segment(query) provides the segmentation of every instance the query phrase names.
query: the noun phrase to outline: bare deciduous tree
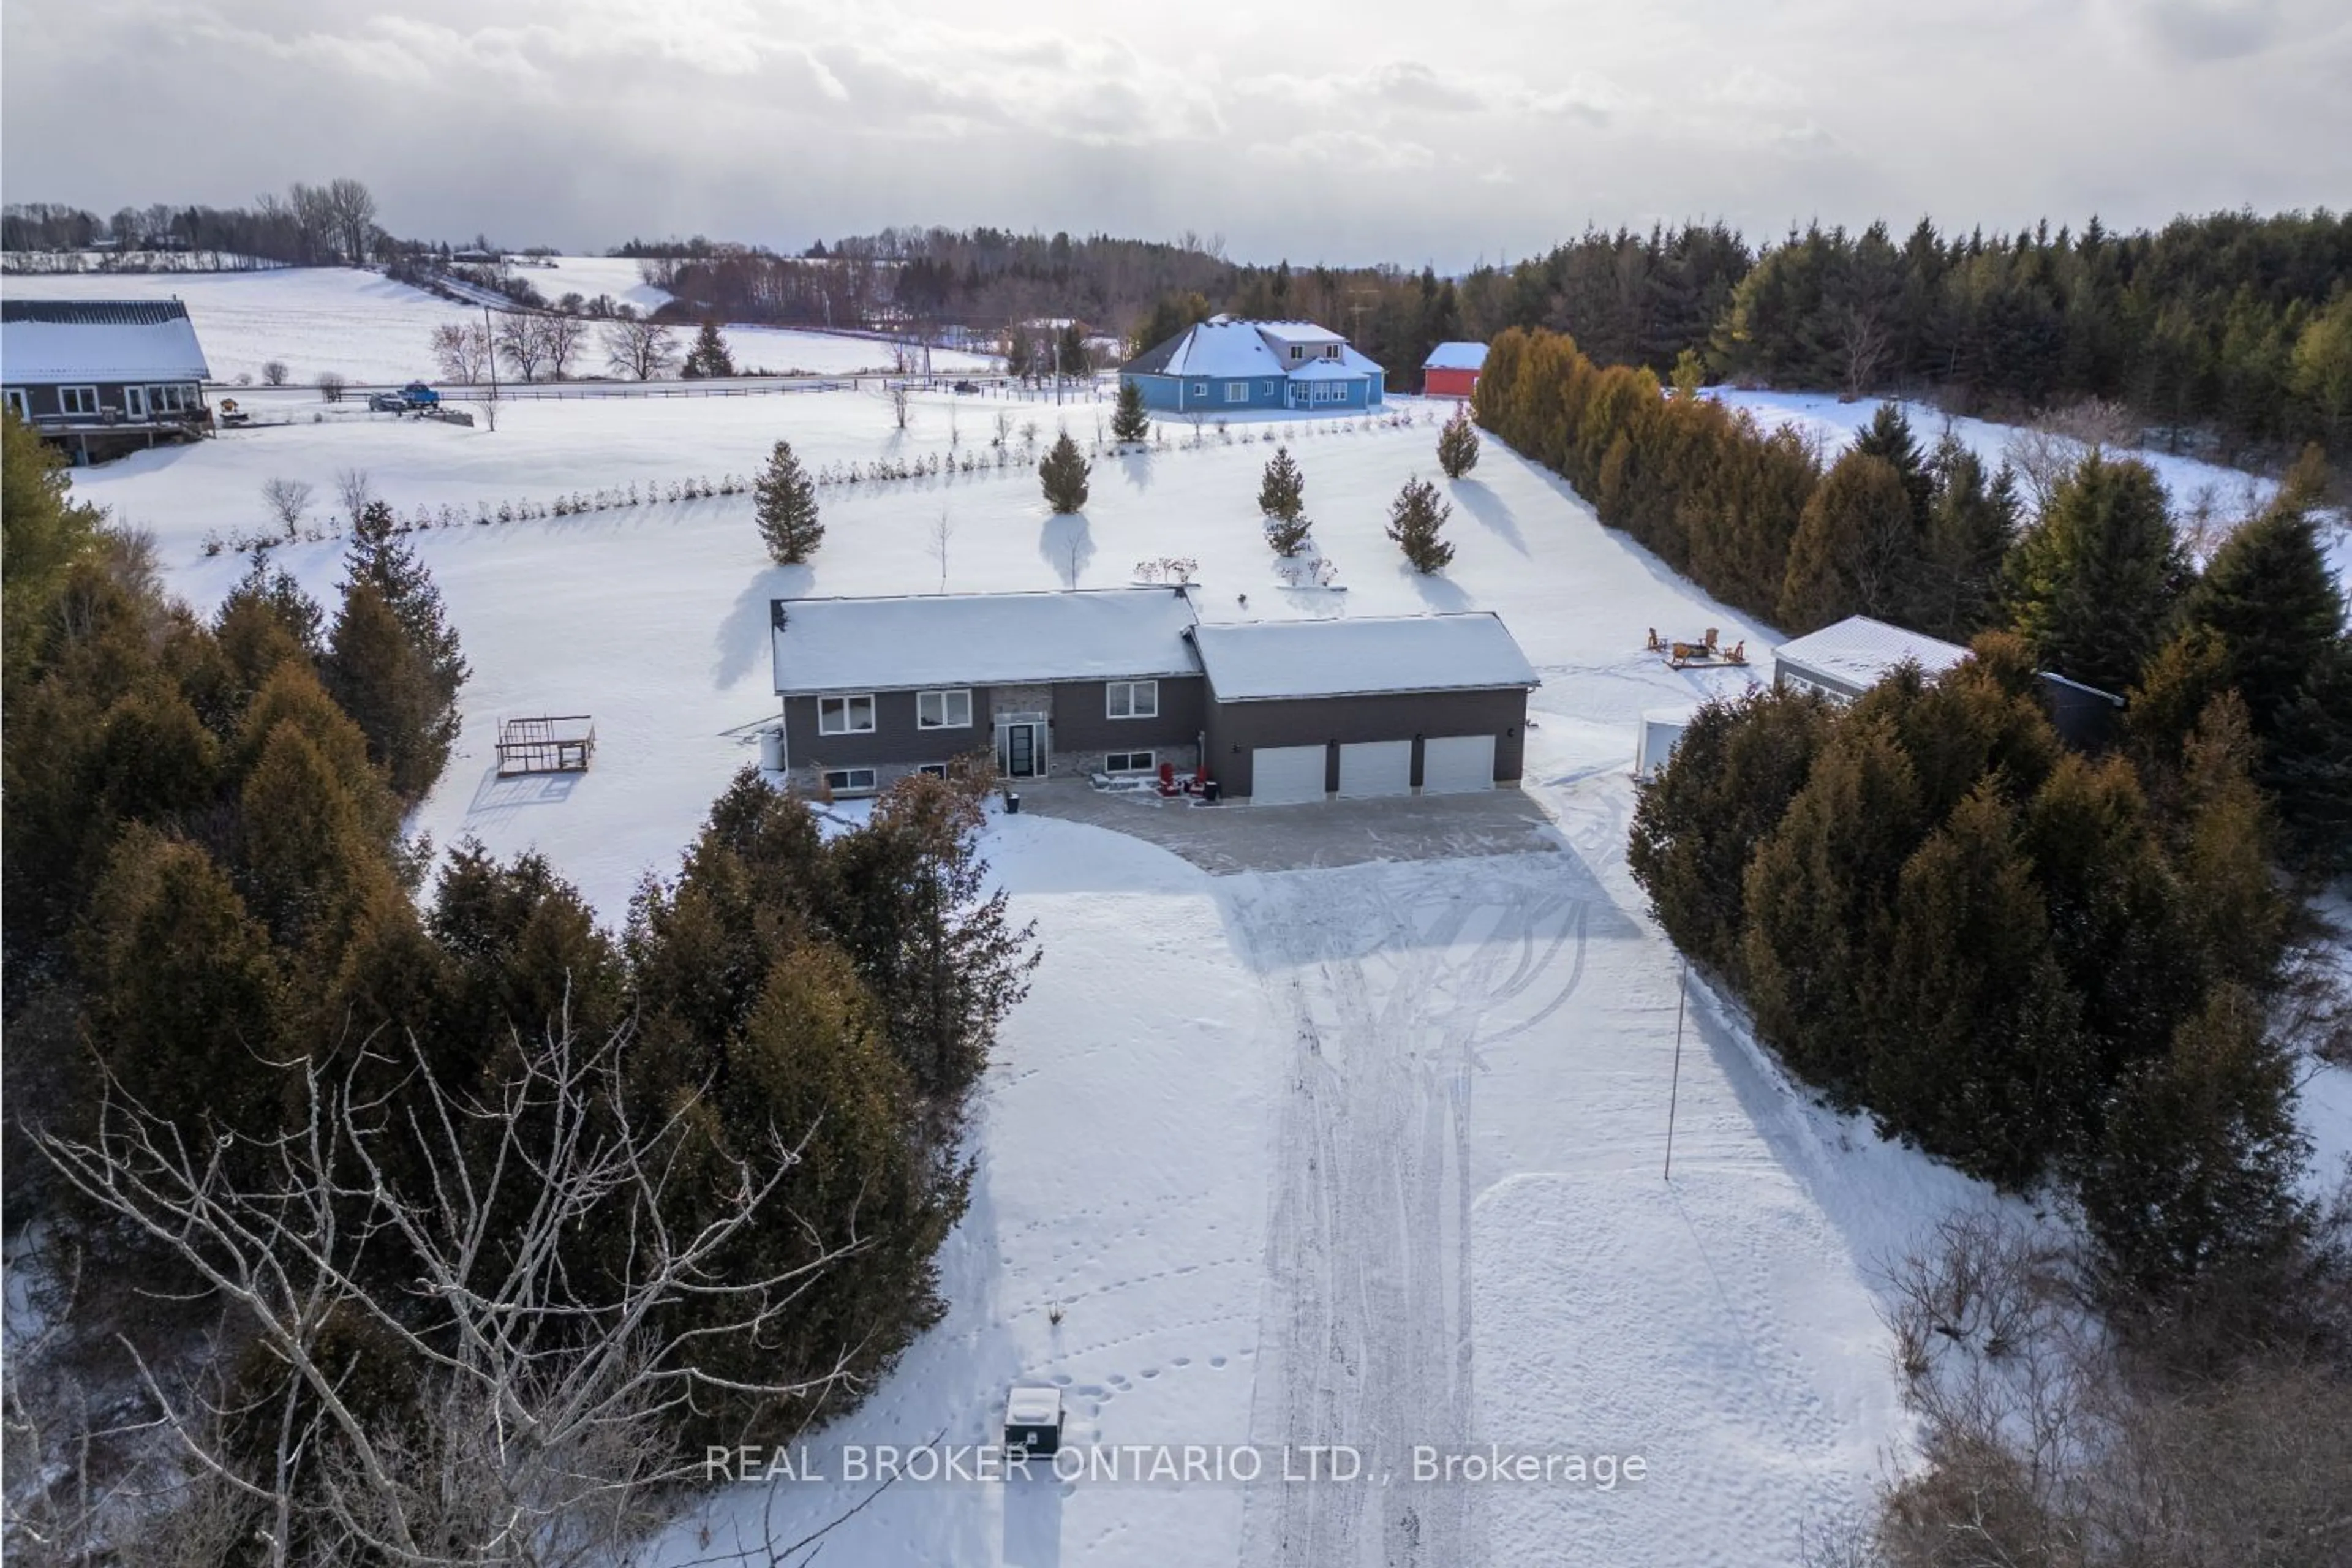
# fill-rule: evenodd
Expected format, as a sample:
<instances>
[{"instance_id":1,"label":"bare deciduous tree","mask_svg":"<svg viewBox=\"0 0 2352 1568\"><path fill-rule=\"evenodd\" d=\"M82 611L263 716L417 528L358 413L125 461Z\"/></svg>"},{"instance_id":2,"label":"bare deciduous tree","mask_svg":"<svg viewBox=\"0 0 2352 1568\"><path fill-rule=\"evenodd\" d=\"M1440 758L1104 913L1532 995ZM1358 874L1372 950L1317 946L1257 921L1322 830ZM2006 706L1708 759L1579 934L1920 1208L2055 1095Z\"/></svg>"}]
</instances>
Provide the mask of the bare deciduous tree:
<instances>
[{"instance_id":1,"label":"bare deciduous tree","mask_svg":"<svg viewBox=\"0 0 2352 1568\"><path fill-rule=\"evenodd\" d=\"M940 591L946 593L949 570L950 546L953 532L953 527L948 512L943 509L930 529L931 546L939 564Z\"/></svg>"},{"instance_id":2,"label":"bare deciduous tree","mask_svg":"<svg viewBox=\"0 0 2352 1568\"><path fill-rule=\"evenodd\" d=\"M469 384L483 380L493 347L487 325L469 321L448 321L436 326L432 331L431 349L439 374L444 380Z\"/></svg>"},{"instance_id":3,"label":"bare deciduous tree","mask_svg":"<svg viewBox=\"0 0 2352 1568\"><path fill-rule=\"evenodd\" d=\"M694 1340L652 1333L664 1310L694 1300L699 1335L755 1334L782 1325L818 1274L864 1242L855 1238L765 1279L730 1279L720 1260L750 1226L803 1224L771 1203L803 1148L774 1131L757 1153L738 1158L705 1145L689 1101L652 1125L631 1108L625 1089L625 1030L585 1045L560 1016L496 1089L478 1100L436 1083L414 1043L400 1060L361 1048L336 1073L314 1061L295 1066L292 1129L258 1147L268 1177L245 1186L230 1176L227 1143L190 1140L109 1082L90 1133L36 1132L37 1146L75 1189L183 1264L214 1293L285 1382L270 1401L264 1454L222 1441L223 1402L176 1394L134 1350L143 1386L194 1467L250 1501L261 1518L256 1535L274 1568L294 1563L297 1540L331 1541L355 1557L404 1564L495 1563L537 1568L604 1561L643 1524L658 1489L701 1477L703 1457L664 1450L655 1421L660 1410L721 1384L680 1354ZM393 1344L416 1371L414 1420L372 1420L350 1404L326 1332L337 1321ZM566 1240L589 1231L629 1238L627 1267L587 1276L566 1269ZM676 1228L682 1184L716 1183L724 1201L698 1228ZM807 1383L722 1386L781 1398L814 1395L842 1375L838 1367ZM373 1256L389 1245L403 1250L403 1287L383 1287ZM399 1068L394 1089L371 1089Z\"/></svg>"},{"instance_id":4,"label":"bare deciduous tree","mask_svg":"<svg viewBox=\"0 0 2352 1568\"><path fill-rule=\"evenodd\" d=\"M559 381L566 379L571 363L583 342L587 329L585 321L574 314L560 313L541 318L543 347L550 379Z\"/></svg>"},{"instance_id":5,"label":"bare deciduous tree","mask_svg":"<svg viewBox=\"0 0 2352 1568\"><path fill-rule=\"evenodd\" d=\"M307 482L272 477L263 483L260 493L270 514L284 529L289 538L295 537L313 495L313 487Z\"/></svg>"},{"instance_id":6,"label":"bare deciduous tree","mask_svg":"<svg viewBox=\"0 0 2352 1568\"><path fill-rule=\"evenodd\" d=\"M289 367L282 361L274 359L266 362L261 368L261 375L265 384L271 386L284 386L290 377Z\"/></svg>"},{"instance_id":7,"label":"bare deciduous tree","mask_svg":"<svg viewBox=\"0 0 2352 1568\"><path fill-rule=\"evenodd\" d=\"M376 499L369 473L363 469L352 468L339 470L336 477L337 501L350 524L356 527L365 508Z\"/></svg>"},{"instance_id":8,"label":"bare deciduous tree","mask_svg":"<svg viewBox=\"0 0 2352 1568\"><path fill-rule=\"evenodd\" d=\"M2044 510L2060 485L2091 451L2126 451L2139 445L2140 428L2126 408L2107 399L2088 399L2049 411L2011 434L2004 443L2003 458L2018 473L2035 511Z\"/></svg>"},{"instance_id":9,"label":"bare deciduous tree","mask_svg":"<svg viewBox=\"0 0 2352 1568\"><path fill-rule=\"evenodd\" d=\"M317 382L323 401L329 403L338 403L341 401L348 383L341 372L327 370L320 373Z\"/></svg>"},{"instance_id":10,"label":"bare deciduous tree","mask_svg":"<svg viewBox=\"0 0 2352 1568\"><path fill-rule=\"evenodd\" d=\"M646 318L634 316L614 320L603 329L603 342L609 366L617 374L643 381L654 379L673 363L677 356L674 330Z\"/></svg>"},{"instance_id":11,"label":"bare deciduous tree","mask_svg":"<svg viewBox=\"0 0 2352 1568\"><path fill-rule=\"evenodd\" d=\"M908 426L910 416L910 389L905 382L897 382L888 386L888 397L897 428L904 430Z\"/></svg>"},{"instance_id":12,"label":"bare deciduous tree","mask_svg":"<svg viewBox=\"0 0 2352 1568\"><path fill-rule=\"evenodd\" d=\"M355 268L367 261L377 207L373 196L362 182L347 177L334 179L324 190L327 213L345 263Z\"/></svg>"},{"instance_id":13,"label":"bare deciduous tree","mask_svg":"<svg viewBox=\"0 0 2352 1568\"><path fill-rule=\"evenodd\" d=\"M507 311L500 316L494 334L497 351L514 370L518 378L526 383L535 380L547 357L547 333L541 322L547 319L527 311Z\"/></svg>"},{"instance_id":14,"label":"bare deciduous tree","mask_svg":"<svg viewBox=\"0 0 2352 1568\"><path fill-rule=\"evenodd\" d=\"M1849 305L1838 313L1837 331L1842 366L1842 400L1852 403L1864 395L1874 382L1889 347L1889 334L1875 312L1861 306Z\"/></svg>"}]
</instances>

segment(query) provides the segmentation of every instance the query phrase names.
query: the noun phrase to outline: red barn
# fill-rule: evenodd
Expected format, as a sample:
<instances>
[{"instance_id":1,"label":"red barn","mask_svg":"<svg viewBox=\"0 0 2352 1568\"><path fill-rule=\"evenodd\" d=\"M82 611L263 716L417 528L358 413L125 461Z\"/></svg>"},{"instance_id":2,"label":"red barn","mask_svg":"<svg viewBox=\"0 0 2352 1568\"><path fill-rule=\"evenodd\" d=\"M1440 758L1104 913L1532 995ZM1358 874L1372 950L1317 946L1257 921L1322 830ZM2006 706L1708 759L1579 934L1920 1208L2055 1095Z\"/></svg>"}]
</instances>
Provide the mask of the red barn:
<instances>
[{"instance_id":1,"label":"red barn","mask_svg":"<svg viewBox=\"0 0 2352 1568\"><path fill-rule=\"evenodd\" d=\"M1438 344L1423 364L1425 395L1467 398L1472 395L1487 352L1486 343L1454 342Z\"/></svg>"}]
</instances>

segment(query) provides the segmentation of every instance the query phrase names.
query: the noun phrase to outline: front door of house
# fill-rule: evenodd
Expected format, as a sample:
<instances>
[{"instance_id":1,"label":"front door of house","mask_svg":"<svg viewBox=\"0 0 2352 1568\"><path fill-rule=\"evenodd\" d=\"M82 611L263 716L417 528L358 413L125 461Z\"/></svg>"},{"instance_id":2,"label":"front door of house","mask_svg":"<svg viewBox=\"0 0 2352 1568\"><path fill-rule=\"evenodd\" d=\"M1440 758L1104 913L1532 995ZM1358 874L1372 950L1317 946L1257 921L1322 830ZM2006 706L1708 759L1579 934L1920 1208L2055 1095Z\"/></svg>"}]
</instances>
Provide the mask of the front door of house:
<instances>
[{"instance_id":1,"label":"front door of house","mask_svg":"<svg viewBox=\"0 0 2352 1568\"><path fill-rule=\"evenodd\" d=\"M148 416L147 388L137 385L126 385L123 390L125 417L135 419L145 419Z\"/></svg>"},{"instance_id":2,"label":"front door of house","mask_svg":"<svg viewBox=\"0 0 2352 1568\"><path fill-rule=\"evenodd\" d=\"M1042 770L1037 731L1040 727L1033 723L1020 722L1006 726L1001 763L1004 773L1009 777L1026 778L1038 776Z\"/></svg>"}]
</instances>

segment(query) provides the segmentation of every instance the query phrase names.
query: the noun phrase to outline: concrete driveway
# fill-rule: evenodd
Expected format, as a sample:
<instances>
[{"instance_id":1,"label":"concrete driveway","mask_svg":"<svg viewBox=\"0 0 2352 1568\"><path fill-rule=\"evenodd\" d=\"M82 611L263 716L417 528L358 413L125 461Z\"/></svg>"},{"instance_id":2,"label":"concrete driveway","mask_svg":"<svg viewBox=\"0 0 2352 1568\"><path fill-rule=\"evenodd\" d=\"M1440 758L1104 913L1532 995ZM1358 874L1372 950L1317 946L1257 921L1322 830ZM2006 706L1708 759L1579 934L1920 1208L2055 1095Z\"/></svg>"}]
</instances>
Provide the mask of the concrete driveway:
<instances>
[{"instance_id":1,"label":"concrete driveway","mask_svg":"<svg viewBox=\"0 0 2352 1568\"><path fill-rule=\"evenodd\" d=\"M1138 792L1099 791L1078 780L1026 781L1019 790L1023 810L1116 830L1160 845L1214 875L1336 868L1375 862L1413 861L1559 852L1558 829L1534 799L1515 787L1474 794L1323 802L1277 806L1208 805Z\"/></svg>"}]
</instances>

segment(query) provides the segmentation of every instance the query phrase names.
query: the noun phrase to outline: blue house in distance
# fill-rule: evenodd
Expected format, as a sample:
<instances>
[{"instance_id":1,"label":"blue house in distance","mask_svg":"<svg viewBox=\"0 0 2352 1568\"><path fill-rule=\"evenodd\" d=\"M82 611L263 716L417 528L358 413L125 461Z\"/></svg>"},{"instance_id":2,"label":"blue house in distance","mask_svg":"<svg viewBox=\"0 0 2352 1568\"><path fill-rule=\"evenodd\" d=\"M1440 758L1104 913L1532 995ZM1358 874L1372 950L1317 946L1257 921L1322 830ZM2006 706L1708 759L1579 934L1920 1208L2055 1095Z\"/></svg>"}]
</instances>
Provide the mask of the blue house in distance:
<instances>
[{"instance_id":1,"label":"blue house in distance","mask_svg":"<svg viewBox=\"0 0 2352 1568\"><path fill-rule=\"evenodd\" d=\"M1336 333L1310 322L1240 321L1220 314L1149 350L1120 368L1120 382L1139 386L1146 407L1168 413L1221 413L1267 410L1337 414L1380 407L1384 400L1384 370Z\"/></svg>"}]
</instances>

